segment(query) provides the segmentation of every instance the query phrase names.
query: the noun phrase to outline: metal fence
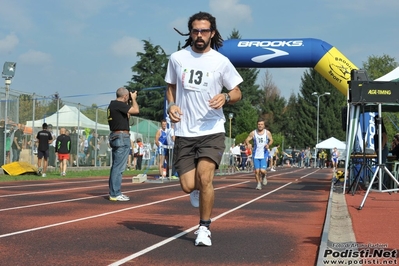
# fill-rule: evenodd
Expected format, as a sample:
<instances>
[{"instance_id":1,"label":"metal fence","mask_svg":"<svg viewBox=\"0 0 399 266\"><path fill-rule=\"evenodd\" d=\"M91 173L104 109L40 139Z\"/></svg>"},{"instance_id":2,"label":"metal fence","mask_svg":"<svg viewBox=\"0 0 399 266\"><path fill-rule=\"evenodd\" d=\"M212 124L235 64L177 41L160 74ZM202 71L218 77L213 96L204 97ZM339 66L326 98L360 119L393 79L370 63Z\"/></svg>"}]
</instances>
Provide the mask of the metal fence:
<instances>
[{"instance_id":1,"label":"metal fence","mask_svg":"<svg viewBox=\"0 0 399 266\"><path fill-rule=\"evenodd\" d=\"M108 144L109 127L108 127L106 110L107 106L86 105L61 99L57 94L46 96L10 91L6 101L5 88L0 88L0 166L12 162L13 154L12 144L14 137L15 130L21 127L24 133L23 138L22 149L19 161L23 161L36 165L37 161L36 156L37 150L37 146L35 141L37 132L40 131L44 122L52 126L48 129L54 134L54 139L58 136L60 128L65 128L71 139L72 144L70 165L81 166L106 166L111 164L110 151ZM144 165L156 164L155 140L155 136L161 125L160 121L153 121L140 118L133 115L130 119L131 140L133 141L140 137L148 154L143 161ZM233 139L225 138L226 149L222 160L221 167L223 169L229 166L230 147L235 143ZM95 136L94 140L96 149L91 153L88 154L85 148L88 144L88 140L91 136ZM57 167L57 162L54 152L54 141L50 150L49 166ZM5 115L7 112L7 125L5 125Z\"/></svg>"}]
</instances>

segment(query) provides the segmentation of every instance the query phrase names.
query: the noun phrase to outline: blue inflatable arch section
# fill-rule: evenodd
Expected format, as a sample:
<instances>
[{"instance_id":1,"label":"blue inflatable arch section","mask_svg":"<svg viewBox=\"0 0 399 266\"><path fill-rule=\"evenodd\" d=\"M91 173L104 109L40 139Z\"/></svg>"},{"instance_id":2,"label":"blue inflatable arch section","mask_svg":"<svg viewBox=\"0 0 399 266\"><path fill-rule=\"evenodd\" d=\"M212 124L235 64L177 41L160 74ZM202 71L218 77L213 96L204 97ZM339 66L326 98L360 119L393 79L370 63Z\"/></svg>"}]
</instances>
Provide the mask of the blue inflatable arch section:
<instances>
[{"instance_id":1,"label":"blue inflatable arch section","mask_svg":"<svg viewBox=\"0 0 399 266\"><path fill-rule=\"evenodd\" d=\"M287 68L306 67L313 68L324 77L343 94L347 96L348 90L348 82L350 78L351 69L358 69L355 65L348 60L344 55L331 45L321 40L312 38L297 38L295 39L232 39L224 41L223 45L218 51L228 57L235 67L240 68Z\"/></svg>"}]
</instances>

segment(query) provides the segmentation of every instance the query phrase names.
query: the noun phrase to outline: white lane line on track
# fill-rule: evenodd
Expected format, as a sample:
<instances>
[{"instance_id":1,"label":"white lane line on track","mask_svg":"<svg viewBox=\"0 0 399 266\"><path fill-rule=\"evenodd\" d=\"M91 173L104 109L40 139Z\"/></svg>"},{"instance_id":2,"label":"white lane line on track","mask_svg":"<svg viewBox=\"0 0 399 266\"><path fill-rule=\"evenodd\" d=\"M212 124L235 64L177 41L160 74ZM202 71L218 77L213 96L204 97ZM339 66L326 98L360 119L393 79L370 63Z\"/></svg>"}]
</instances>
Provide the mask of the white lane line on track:
<instances>
[{"instance_id":1,"label":"white lane line on track","mask_svg":"<svg viewBox=\"0 0 399 266\"><path fill-rule=\"evenodd\" d=\"M1 186L0 189L19 188L27 187L31 187L40 186L40 187L45 186L51 186L61 184L68 184L81 183L100 182L100 181L103 182L104 180L105 179L100 179L98 180L90 180L76 181L60 182L42 183L29 184L21 185ZM43 181L41 182L50 181L48 180L36 180L39 181ZM132 179L130 178L129 178L128 179ZM106 179L108 179L107 177ZM128 178L124 178L126 179ZM20 182L19 180L18 182Z\"/></svg>"},{"instance_id":2,"label":"white lane line on track","mask_svg":"<svg viewBox=\"0 0 399 266\"><path fill-rule=\"evenodd\" d=\"M172 241L177 239L197 229L198 229L198 225L196 225L182 232L155 244L147 248L133 254L111 264L108 266L116 266L121 265L127 262L145 254ZM313 171L303 176L298 179L295 179L295 181L289 182L279 187L260 196L238 206L217 216L211 219L215 221L225 216L250 204L279 190L287 186L291 185L291 184L312 174L317 171ZM272 175L277 176L285 174L283 173L279 174ZM292 171L295 172L297 171Z\"/></svg>"},{"instance_id":3,"label":"white lane line on track","mask_svg":"<svg viewBox=\"0 0 399 266\"><path fill-rule=\"evenodd\" d=\"M71 190L78 190L83 189L100 187L104 186L108 187L108 184L103 183L105 184L94 186L81 187L71 188L67 188L54 190L50 190L37 192L29 192L14 194L4 195L0 195L0 198L13 197L18 196L29 195L42 194L52 192L57 192ZM69 184L77 183L81 184L79 183L96 182L94 181L83 181L81 182L65 182L55 183L45 184L48 185ZM103 180L97 180L97 182L100 181L105 181Z\"/></svg>"},{"instance_id":4,"label":"white lane line on track","mask_svg":"<svg viewBox=\"0 0 399 266\"><path fill-rule=\"evenodd\" d=\"M32 232L45 229L63 225L78 222L96 218L106 216L113 214L122 212L153 205L160 203L166 202L185 197L189 196L189 194L185 194L183 195L174 197L166 199L148 203L130 207L117 210L86 217L81 218L48 225L29 229L14 232L0 235L0 238L3 238L16 235ZM217 190L226 188L243 184L248 182L250 181L244 181L242 182L241 182L214 189Z\"/></svg>"},{"instance_id":5,"label":"white lane line on track","mask_svg":"<svg viewBox=\"0 0 399 266\"><path fill-rule=\"evenodd\" d=\"M108 194L101 194L103 195L91 196L85 197L72 199L56 201L48 202L22 206L0 209L0 212L14 210L42 206L56 204L62 203L69 202L84 200L93 198L102 197L108 196ZM158 189L167 188L175 186L180 186L180 184L176 184L172 185L162 186L148 188L125 191L124 194L132 193L150 190ZM92 188L94 187L89 187Z\"/></svg>"},{"instance_id":6,"label":"white lane line on track","mask_svg":"<svg viewBox=\"0 0 399 266\"><path fill-rule=\"evenodd\" d=\"M17 196L30 195L42 194L56 192L72 190L78 190L92 188L107 186L108 188L108 184L101 184L103 185L91 186L83 187L67 188L61 189L51 190L36 192L28 192L15 194L5 195L0 195L0 198L15 197Z\"/></svg>"},{"instance_id":7,"label":"white lane line on track","mask_svg":"<svg viewBox=\"0 0 399 266\"><path fill-rule=\"evenodd\" d=\"M84 200L99 197L104 197L109 195L107 194L102 194L104 195L95 196L91 196L73 199L57 201L48 202L29 205L15 207L0 209L0 212L9 211L20 209L36 207L48 205L55 204L70 202ZM103 186L109 186L107 185L101 185L99 186L82 187L76 188L72 188L56 190L37 192L22 193L18 194L6 195L0 196L0 198L5 197L19 196L24 195L37 194L51 192L57 192L67 190L82 189L98 187ZM93 181L71 182L63 182L47 184L49 185L58 184L62 184L81 183L101 181L103 180L97 180ZM156 187L154 188L150 188L135 190L126 191L124 192L125 194L133 192L137 192L155 189L162 188L164 187ZM298 170L294 170L287 172L274 174L273 176L269 176L270 179L274 177L280 176L289 173L296 172L301 169L296 169ZM296 182L300 179L295 179ZM306 175L302 177L306 177L308 175ZM178 186L176 185L170 185L173 186ZM171 187L169 186L163 186L166 187ZM252 174L254 173L249 173ZM26 185L29 186L31 185Z\"/></svg>"},{"instance_id":8,"label":"white lane line on track","mask_svg":"<svg viewBox=\"0 0 399 266\"><path fill-rule=\"evenodd\" d=\"M117 266L125 263L129 261L147 253L151 251L183 236L197 229L198 229L198 225L196 225L182 232L164 240L153 245L140 251L126 257L109 265L110 266ZM213 218L212 219L212 223L213 222L223 217L252 203L277 191L283 188L292 184L294 182L289 182L273 190L266 193L247 202L242 204L219 215Z\"/></svg>"}]
</instances>

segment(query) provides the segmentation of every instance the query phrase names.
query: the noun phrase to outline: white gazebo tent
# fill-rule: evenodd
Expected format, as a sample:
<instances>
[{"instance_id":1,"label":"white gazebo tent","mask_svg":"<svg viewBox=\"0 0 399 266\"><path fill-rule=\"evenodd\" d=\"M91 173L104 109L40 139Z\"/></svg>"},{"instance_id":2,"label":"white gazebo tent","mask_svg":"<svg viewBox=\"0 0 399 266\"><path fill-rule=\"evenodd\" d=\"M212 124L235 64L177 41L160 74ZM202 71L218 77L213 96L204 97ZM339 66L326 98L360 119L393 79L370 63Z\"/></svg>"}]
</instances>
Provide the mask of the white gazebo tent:
<instances>
[{"instance_id":1,"label":"white gazebo tent","mask_svg":"<svg viewBox=\"0 0 399 266\"><path fill-rule=\"evenodd\" d=\"M87 128L109 133L109 126L104 124L97 123L89 118L79 111L77 107L65 105L55 113L48 117L41 119L33 121L27 121L25 125L34 128L41 128L43 123L52 124L54 128L58 129L53 133L58 134L58 130L62 127L68 128L75 127L78 129L78 132L82 132L83 130ZM97 148L95 151L95 158L97 158ZM31 132L34 134L34 131Z\"/></svg>"},{"instance_id":2,"label":"white gazebo tent","mask_svg":"<svg viewBox=\"0 0 399 266\"><path fill-rule=\"evenodd\" d=\"M330 138L319 143L316 146L317 149L332 149L336 147L336 148L340 150L344 150L346 149L346 145L345 142L339 140L333 137Z\"/></svg>"},{"instance_id":3,"label":"white gazebo tent","mask_svg":"<svg viewBox=\"0 0 399 266\"><path fill-rule=\"evenodd\" d=\"M82 113L76 107L72 106L64 105L58 112L48 117L39 120L31 121L26 121L26 126L40 128L44 122L48 124L52 124L54 128L55 127L78 127L81 129L87 128L100 130L105 131L109 131L109 126L104 124L100 124L90 119Z\"/></svg>"}]
</instances>

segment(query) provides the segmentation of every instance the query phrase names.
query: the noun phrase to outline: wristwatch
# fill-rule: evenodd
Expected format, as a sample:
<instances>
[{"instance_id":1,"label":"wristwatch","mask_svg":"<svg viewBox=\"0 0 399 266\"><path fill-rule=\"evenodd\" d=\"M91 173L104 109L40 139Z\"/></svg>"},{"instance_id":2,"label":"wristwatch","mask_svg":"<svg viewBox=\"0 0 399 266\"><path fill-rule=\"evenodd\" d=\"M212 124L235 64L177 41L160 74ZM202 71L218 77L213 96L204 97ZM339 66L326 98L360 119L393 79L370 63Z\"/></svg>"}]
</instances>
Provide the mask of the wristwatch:
<instances>
[{"instance_id":1,"label":"wristwatch","mask_svg":"<svg viewBox=\"0 0 399 266\"><path fill-rule=\"evenodd\" d=\"M228 93L224 93L225 97L225 103L228 103L230 100L230 95Z\"/></svg>"}]
</instances>

